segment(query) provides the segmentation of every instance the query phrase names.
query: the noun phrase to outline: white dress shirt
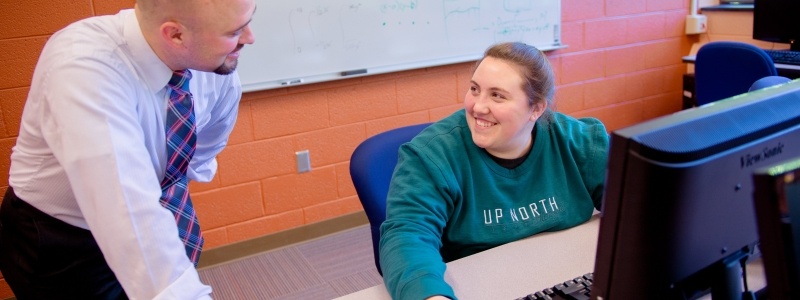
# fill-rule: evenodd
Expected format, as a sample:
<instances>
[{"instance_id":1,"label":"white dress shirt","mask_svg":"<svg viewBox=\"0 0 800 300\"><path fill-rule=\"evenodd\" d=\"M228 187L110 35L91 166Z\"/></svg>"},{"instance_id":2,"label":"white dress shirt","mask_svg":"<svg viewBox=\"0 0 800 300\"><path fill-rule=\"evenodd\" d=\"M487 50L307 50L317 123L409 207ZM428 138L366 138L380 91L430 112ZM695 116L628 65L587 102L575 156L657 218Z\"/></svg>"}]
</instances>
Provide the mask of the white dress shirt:
<instances>
[{"instance_id":1,"label":"white dress shirt","mask_svg":"<svg viewBox=\"0 0 800 300\"><path fill-rule=\"evenodd\" d=\"M167 162L166 155L165 128L168 93L166 86L173 72L156 55L144 39L133 10L124 10L116 15L96 17L76 22L54 34L44 48L35 70L30 91L22 116L20 133L12 152L9 183L19 197L45 213L75 226L91 230L110 267L131 299L195 299L210 298L211 288L202 283L179 238L173 214L158 203L161 193L160 182L164 175ZM188 170L189 179L206 182L212 180L217 168L215 157L224 147L236 119L241 92L240 81L236 73L226 76L193 70L189 88L193 95L197 134L197 148Z\"/></svg>"}]
</instances>

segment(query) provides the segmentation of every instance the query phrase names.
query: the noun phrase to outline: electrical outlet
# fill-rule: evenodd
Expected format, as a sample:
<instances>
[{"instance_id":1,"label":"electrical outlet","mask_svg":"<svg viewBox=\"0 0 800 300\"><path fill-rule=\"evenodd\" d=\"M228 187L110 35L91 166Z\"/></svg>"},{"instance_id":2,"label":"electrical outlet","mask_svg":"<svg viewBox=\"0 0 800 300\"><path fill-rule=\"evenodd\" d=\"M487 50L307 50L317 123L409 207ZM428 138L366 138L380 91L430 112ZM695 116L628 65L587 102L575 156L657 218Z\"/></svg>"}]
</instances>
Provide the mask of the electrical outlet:
<instances>
[{"instance_id":1,"label":"electrical outlet","mask_svg":"<svg viewBox=\"0 0 800 300\"><path fill-rule=\"evenodd\" d=\"M686 26L685 30L687 35L706 33L707 29L707 19L705 15L687 15L686 22Z\"/></svg>"},{"instance_id":2,"label":"electrical outlet","mask_svg":"<svg viewBox=\"0 0 800 300\"><path fill-rule=\"evenodd\" d=\"M309 172L311 169L309 150L304 150L302 151L297 151L296 154L297 167L298 173L302 173Z\"/></svg>"}]
</instances>

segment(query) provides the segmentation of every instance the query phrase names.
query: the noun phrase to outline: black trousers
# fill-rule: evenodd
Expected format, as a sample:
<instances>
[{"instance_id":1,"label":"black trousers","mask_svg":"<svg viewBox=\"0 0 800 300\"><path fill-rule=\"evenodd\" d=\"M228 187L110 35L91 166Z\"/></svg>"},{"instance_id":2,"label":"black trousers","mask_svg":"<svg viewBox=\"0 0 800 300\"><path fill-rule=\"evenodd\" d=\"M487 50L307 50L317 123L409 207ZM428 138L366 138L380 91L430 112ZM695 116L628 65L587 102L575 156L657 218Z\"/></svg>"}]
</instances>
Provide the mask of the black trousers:
<instances>
[{"instance_id":1,"label":"black trousers","mask_svg":"<svg viewBox=\"0 0 800 300\"><path fill-rule=\"evenodd\" d=\"M70 225L46 214L20 199L14 194L13 189L9 186L0 208L0 270L17 298L21 300L30 299L127 299L125 292L106 262L90 231Z\"/></svg>"}]
</instances>

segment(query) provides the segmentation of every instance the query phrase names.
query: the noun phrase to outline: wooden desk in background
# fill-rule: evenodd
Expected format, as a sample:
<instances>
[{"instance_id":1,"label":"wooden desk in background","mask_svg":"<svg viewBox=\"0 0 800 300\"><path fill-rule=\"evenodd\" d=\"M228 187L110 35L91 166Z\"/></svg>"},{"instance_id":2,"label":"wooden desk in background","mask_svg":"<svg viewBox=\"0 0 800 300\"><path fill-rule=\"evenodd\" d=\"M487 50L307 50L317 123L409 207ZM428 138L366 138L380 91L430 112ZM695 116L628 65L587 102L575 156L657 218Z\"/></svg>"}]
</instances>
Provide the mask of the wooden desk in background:
<instances>
[{"instance_id":1,"label":"wooden desk in background","mask_svg":"<svg viewBox=\"0 0 800 300\"><path fill-rule=\"evenodd\" d=\"M796 65L780 64L776 62L775 66L778 71L779 75L794 79L796 78L800 78L800 66ZM685 63L695 63L696 58L693 54L688 56L683 56L681 60ZM788 75L781 75L782 72Z\"/></svg>"}]
</instances>

